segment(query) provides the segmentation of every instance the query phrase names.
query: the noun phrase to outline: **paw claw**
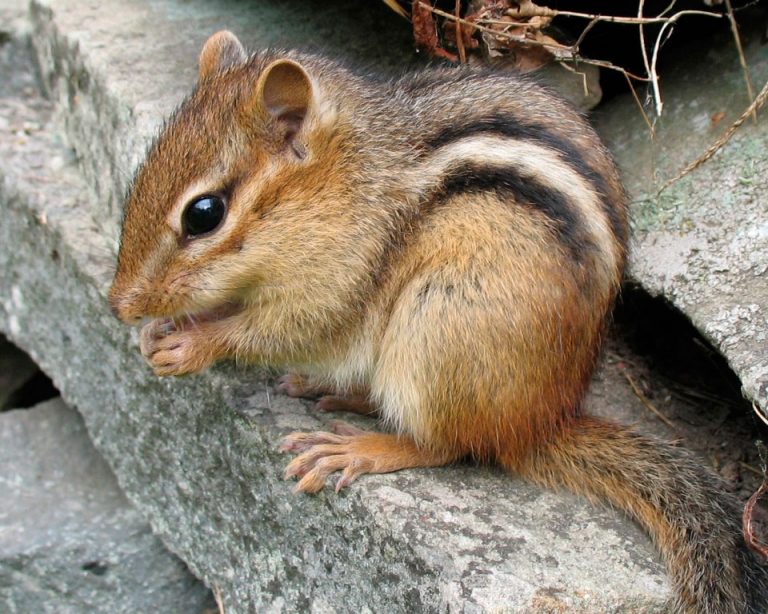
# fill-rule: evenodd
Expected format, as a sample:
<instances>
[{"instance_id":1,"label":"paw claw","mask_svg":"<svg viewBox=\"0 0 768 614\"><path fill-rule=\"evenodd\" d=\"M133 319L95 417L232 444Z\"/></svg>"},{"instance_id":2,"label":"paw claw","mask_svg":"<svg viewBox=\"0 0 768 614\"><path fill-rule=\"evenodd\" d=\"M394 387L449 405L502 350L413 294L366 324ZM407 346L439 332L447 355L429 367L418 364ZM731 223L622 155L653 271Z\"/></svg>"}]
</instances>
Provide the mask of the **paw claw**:
<instances>
[{"instance_id":1,"label":"paw claw","mask_svg":"<svg viewBox=\"0 0 768 614\"><path fill-rule=\"evenodd\" d=\"M374 462L363 456L356 437L325 432L313 432L309 433L291 433L284 438L279 447L280 451L300 453L289 462L284 471L284 479L299 478L295 492L313 493L322 489L329 475L338 471L343 471L335 486L336 492L352 483L358 476L368 472L374 467ZM342 423L350 432L354 431L358 435L366 432Z\"/></svg>"},{"instance_id":2,"label":"paw claw","mask_svg":"<svg viewBox=\"0 0 768 614\"><path fill-rule=\"evenodd\" d=\"M309 494L313 494L319 492L325 486L325 476L321 476L311 473L309 473L301 478L294 489L297 493L301 492Z\"/></svg>"},{"instance_id":3,"label":"paw claw","mask_svg":"<svg viewBox=\"0 0 768 614\"><path fill-rule=\"evenodd\" d=\"M331 412L336 411L337 403L336 404L337 397L326 395L319 398L315 404L315 408L320 411L327 412Z\"/></svg>"},{"instance_id":4,"label":"paw claw","mask_svg":"<svg viewBox=\"0 0 768 614\"><path fill-rule=\"evenodd\" d=\"M289 480L296 477L301 477L299 467L293 466L291 462L284 471L283 478L285 480Z\"/></svg>"},{"instance_id":5,"label":"paw claw","mask_svg":"<svg viewBox=\"0 0 768 614\"><path fill-rule=\"evenodd\" d=\"M180 328L170 319L156 319L147 324L140 333L140 348L143 356L158 376L182 375L200 371L215 359L210 349L210 342L208 337L198 329L192 330L184 330Z\"/></svg>"},{"instance_id":6,"label":"paw claw","mask_svg":"<svg viewBox=\"0 0 768 614\"><path fill-rule=\"evenodd\" d=\"M306 378L296 373L287 373L276 380L275 392L294 398L311 398L318 395L308 384Z\"/></svg>"}]
</instances>

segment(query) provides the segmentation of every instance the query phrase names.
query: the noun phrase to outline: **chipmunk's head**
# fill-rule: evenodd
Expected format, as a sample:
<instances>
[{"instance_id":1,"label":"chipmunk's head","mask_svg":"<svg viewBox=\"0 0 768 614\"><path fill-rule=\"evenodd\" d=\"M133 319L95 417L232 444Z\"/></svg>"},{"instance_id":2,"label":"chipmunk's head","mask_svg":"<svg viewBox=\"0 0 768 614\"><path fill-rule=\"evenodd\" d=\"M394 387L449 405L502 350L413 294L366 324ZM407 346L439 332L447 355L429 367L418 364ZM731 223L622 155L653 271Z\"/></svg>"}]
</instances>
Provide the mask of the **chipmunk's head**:
<instances>
[{"instance_id":1,"label":"chipmunk's head","mask_svg":"<svg viewBox=\"0 0 768 614\"><path fill-rule=\"evenodd\" d=\"M307 213L321 198L325 186L332 184L335 132L335 110L326 100L305 63L279 54L248 56L237 38L229 32L218 32L206 42L200 56L198 87L166 124L136 176L126 203L118 265L108 299L116 315L127 323L136 323L146 317L222 317L250 301L255 287L283 284L293 263L308 249L300 243L303 232L317 215Z\"/></svg>"}]
</instances>

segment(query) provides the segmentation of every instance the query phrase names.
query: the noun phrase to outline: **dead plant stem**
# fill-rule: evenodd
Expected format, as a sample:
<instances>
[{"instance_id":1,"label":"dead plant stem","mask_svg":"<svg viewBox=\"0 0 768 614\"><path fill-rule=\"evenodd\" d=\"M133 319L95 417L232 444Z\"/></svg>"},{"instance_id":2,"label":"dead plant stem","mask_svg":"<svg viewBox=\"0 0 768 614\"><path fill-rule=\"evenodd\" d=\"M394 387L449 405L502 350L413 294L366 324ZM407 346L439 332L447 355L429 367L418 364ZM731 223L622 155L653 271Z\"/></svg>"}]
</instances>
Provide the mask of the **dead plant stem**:
<instances>
[{"instance_id":1,"label":"dead plant stem","mask_svg":"<svg viewBox=\"0 0 768 614\"><path fill-rule=\"evenodd\" d=\"M687 166L675 176L665 182L655 195L658 196L669 187L709 160L717 151L731 139L733 135L749 116L755 115L768 99L768 82L766 82L761 91L748 107L741 115L726 131L726 132L701 155Z\"/></svg>"},{"instance_id":2,"label":"dead plant stem","mask_svg":"<svg viewBox=\"0 0 768 614\"><path fill-rule=\"evenodd\" d=\"M734 15L731 0L725 0L726 9L736 47L739 57L740 64L744 73L745 81L750 102L754 100L754 88L751 76L749 71L744 53L739 30ZM756 111L753 111L752 118L755 123L757 122L757 116Z\"/></svg>"},{"instance_id":3,"label":"dead plant stem","mask_svg":"<svg viewBox=\"0 0 768 614\"><path fill-rule=\"evenodd\" d=\"M663 422L672 429L677 430L676 425L668 418L661 413L646 396L639 387L634 380L625 369L622 373L630 385L636 395L646 408L650 411Z\"/></svg>"}]
</instances>

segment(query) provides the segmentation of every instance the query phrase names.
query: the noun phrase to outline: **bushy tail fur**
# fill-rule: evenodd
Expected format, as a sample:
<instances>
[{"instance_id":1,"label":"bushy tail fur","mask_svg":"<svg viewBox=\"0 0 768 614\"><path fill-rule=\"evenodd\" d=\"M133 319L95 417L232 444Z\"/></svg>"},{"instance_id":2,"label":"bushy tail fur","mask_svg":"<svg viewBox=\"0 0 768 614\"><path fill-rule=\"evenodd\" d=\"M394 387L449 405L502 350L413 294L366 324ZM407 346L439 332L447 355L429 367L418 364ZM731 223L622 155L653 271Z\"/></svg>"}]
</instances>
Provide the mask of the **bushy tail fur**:
<instances>
[{"instance_id":1,"label":"bushy tail fur","mask_svg":"<svg viewBox=\"0 0 768 614\"><path fill-rule=\"evenodd\" d=\"M607 501L627 512L649 532L668 565L675 591L674 611L689 614L768 613L768 571L747 548L742 535L737 503L725 491L718 477L687 451L675 445L640 435L625 427L580 415L571 426L549 443L534 451L524 461L499 459L507 468L545 486L567 488L590 499Z\"/></svg>"}]
</instances>

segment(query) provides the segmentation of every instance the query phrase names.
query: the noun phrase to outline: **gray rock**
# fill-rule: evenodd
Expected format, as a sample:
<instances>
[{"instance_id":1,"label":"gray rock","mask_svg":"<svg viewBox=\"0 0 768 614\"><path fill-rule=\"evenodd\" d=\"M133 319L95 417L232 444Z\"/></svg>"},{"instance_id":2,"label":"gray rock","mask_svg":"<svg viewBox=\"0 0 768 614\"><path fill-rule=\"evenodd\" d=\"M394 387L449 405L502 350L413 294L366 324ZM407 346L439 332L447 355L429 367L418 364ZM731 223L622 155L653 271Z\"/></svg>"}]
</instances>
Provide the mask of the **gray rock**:
<instances>
[{"instance_id":1,"label":"gray rock","mask_svg":"<svg viewBox=\"0 0 768 614\"><path fill-rule=\"evenodd\" d=\"M311 415L304 403L272 395L268 374L222 365L199 377L169 380L152 376L137 353L136 337L111 317L104 298L114 264L114 237L103 232L104 220L115 220L109 206L89 207L87 192L68 153L56 140L47 106L4 89L0 112L14 127L23 119L42 127L16 143L13 129L0 132L0 155L4 160L0 198L4 213L0 235L0 328L31 354L82 413L91 436L115 472L122 488L152 524L154 530L208 585L220 591L227 612L266 611L553 611L661 611L669 590L662 567L644 534L615 512L591 506L570 495L547 492L491 470L467 466L367 477L339 495L295 496L280 476L287 459L275 451L280 436L290 431L321 428L330 417ZM71 117L67 128L89 183L116 183L141 153L140 138L117 145L115 137L134 133L142 137L191 81L195 56L205 34L225 24L239 31L237 19L260 10L241 3L217 5L202 2L68 3L34 4L36 45L60 115ZM286 25L296 26L293 4L264 3ZM251 17L251 43L274 29L277 17L263 24ZM357 39L347 31L346 48L363 48L372 33L361 28ZM72 82L89 85L62 97ZM13 83L7 66L0 68L0 79ZM353 21L371 10L367 5L354 14Z\"/></svg>"},{"instance_id":2,"label":"gray rock","mask_svg":"<svg viewBox=\"0 0 768 614\"><path fill-rule=\"evenodd\" d=\"M3 503L0 513L0 611L11 613L151 612L201 613L214 604L210 592L188 572L181 561L167 552L140 514L130 505L120 490L111 471L91 443L79 414L56 398L31 409L6 412L0 415L0 499Z\"/></svg>"},{"instance_id":3,"label":"gray rock","mask_svg":"<svg viewBox=\"0 0 768 614\"><path fill-rule=\"evenodd\" d=\"M635 235L629 274L652 294L663 296L686 315L727 359L742 382L744 395L768 411L768 198L768 117L764 109L759 123L746 122L730 143L721 149L710 161L656 197L657 189L705 151L749 104L741 70L730 34L725 31L720 37L683 50L678 58L670 58L663 79L664 109L653 140L632 100L622 100L601 111L597 125L617 158L632 198ZM742 33L746 36L745 54L755 83L759 89L768 79L768 48L762 42L759 22Z\"/></svg>"}]
</instances>

